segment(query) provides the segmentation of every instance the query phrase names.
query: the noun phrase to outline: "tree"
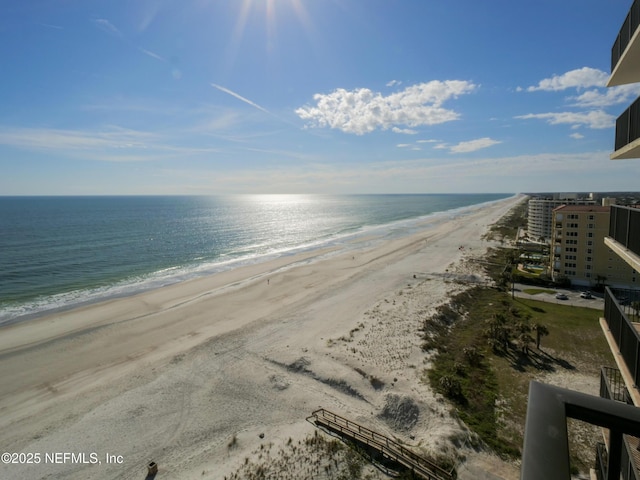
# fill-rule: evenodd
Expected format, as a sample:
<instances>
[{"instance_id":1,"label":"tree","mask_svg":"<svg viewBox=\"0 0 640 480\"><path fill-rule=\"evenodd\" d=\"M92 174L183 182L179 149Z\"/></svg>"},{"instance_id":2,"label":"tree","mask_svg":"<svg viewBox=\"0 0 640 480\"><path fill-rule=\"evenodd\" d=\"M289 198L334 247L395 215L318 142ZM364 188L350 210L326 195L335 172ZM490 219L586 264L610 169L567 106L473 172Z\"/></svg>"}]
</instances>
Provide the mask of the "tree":
<instances>
[{"instance_id":1,"label":"tree","mask_svg":"<svg viewBox=\"0 0 640 480\"><path fill-rule=\"evenodd\" d=\"M518 322L515 327L516 333L516 340L518 345L521 349L523 354L528 355L529 351L529 346L534 340L530 334L532 328L528 322Z\"/></svg>"},{"instance_id":2,"label":"tree","mask_svg":"<svg viewBox=\"0 0 640 480\"><path fill-rule=\"evenodd\" d=\"M442 389L443 393L447 398L454 399L460 398L462 395L462 388L460 382L456 379L447 375L443 375L439 381L440 388Z\"/></svg>"},{"instance_id":3,"label":"tree","mask_svg":"<svg viewBox=\"0 0 640 480\"><path fill-rule=\"evenodd\" d=\"M507 351L509 344L511 333L506 316L501 313L497 313L492 318L487 321L487 327L484 332L489 344L495 352L500 350Z\"/></svg>"},{"instance_id":4,"label":"tree","mask_svg":"<svg viewBox=\"0 0 640 480\"><path fill-rule=\"evenodd\" d=\"M535 323L532 327L532 330L536 332L536 348L540 350L540 347L541 337L549 335L550 332L546 326L542 324Z\"/></svg>"}]
</instances>

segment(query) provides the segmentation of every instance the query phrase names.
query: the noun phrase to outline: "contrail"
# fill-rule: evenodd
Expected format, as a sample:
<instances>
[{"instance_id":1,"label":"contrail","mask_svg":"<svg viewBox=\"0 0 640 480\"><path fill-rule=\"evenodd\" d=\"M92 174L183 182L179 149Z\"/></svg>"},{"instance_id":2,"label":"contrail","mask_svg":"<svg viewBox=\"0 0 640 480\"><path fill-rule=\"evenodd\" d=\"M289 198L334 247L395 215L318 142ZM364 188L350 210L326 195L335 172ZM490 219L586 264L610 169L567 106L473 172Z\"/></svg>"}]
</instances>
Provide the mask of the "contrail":
<instances>
[{"instance_id":1,"label":"contrail","mask_svg":"<svg viewBox=\"0 0 640 480\"><path fill-rule=\"evenodd\" d=\"M212 83L211 82L211 86L238 99L264 112L268 114L272 113L255 103L240 95L226 88L216 84Z\"/></svg>"},{"instance_id":2,"label":"contrail","mask_svg":"<svg viewBox=\"0 0 640 480\"><path fill-rule=\"evenodd\" d=\"M143 53L147 55L160 61L167 62L167 60L163 57L149 50L145 49L141 47L138 47L138 50Z\"/></svg>"}]
</instances>

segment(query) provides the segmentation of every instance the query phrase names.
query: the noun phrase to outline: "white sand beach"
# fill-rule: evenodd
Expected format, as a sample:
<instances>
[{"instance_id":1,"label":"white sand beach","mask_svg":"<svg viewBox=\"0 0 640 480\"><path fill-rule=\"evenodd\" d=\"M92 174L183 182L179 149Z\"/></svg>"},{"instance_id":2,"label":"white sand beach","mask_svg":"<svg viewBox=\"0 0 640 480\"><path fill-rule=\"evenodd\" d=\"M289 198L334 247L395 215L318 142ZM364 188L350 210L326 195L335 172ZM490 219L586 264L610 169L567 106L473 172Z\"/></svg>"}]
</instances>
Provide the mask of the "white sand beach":
<instances>
[{"instance_id":1,"label":"white sand beach","mask_svg":"<svg viewBox=\"0 0 640 480\"><path fill-rule=\"evenodd\" d=\"M158 462L158 479L222 479L241 474L244 465L279 461L300 478L331 478L306 472L310 458L288 454L287 445L297 445L317 429L304 419L320 406L428 452L452 449L451 436L463 443L468 435L448 413L448 407L421 379L427 359L420 347L419 329L424 319L451 294L465 288L459 280L483 281L481 269L468 258L481 256L489 244L481 237L488 227L522 199L517 197L497 202L452 219L445 218L422 232L374 246L363 245L356 253L319 255L316 251L247 267L0 328L0 448L2 452L31 454L32 464L0 464L1 479L144 479L148 462ZM502 464L493 478L517 478L517 472Z\"/></svg>"}]
</instances>

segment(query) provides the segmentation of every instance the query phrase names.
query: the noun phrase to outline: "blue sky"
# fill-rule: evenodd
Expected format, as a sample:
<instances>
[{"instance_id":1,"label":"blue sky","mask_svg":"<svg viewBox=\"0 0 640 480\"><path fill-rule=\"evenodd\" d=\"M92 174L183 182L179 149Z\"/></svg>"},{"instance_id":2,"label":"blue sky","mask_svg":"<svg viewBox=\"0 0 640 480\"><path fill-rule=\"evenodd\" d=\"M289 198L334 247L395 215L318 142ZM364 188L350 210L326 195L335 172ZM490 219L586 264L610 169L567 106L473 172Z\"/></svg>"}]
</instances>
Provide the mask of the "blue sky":
<instances>
[{"instance_id":1,"label":"blue sky","mask_svg":"<svg viewBox=\"0 0 640 480\"><path fill-rule=\"evenodd\" d=\"M442 1L438 0L24 0L0 4L0 194L215 194L238 193L394 193L584 191L638 190L640 161L611 161L615 120L640 93L640 84L605 89L610 63L610 49L630 7L631 0Z\"/></svg>"}]
</instances>

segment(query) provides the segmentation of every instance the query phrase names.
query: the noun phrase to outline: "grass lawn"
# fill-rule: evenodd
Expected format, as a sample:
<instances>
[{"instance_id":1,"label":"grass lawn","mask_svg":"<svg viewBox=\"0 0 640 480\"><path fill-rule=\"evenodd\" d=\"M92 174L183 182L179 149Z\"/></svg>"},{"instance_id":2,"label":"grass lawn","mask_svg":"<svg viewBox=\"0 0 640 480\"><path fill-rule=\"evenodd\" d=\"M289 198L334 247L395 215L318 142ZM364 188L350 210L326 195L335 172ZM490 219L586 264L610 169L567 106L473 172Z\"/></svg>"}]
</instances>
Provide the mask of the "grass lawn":
<instances>
[{"instance_id":1,"label":"grass lawn","mask_svg":"<svg viewBox=\"0 0 640 480\"><path fill-rule=\"evenodd\" d=\"M530 381L550 379L567 387L563 382L592 382L597 384L601 367L615 365L598 321L604 312L598 310L519 298L512 299L506 288L515 274L539 281L540 276L521 272L508 272L518 262L518 250L501 248L488 251L486 271L503 290L496 288L476 287L457 295L423 324L423 350L435 352L431 368L425 372L425 379L436 390L449 399L455 412L486 444L503 457L516 459L521 456L529 386ZM601 432L584 430L585 434L571 434L572 469L587 473L594 459L593 439ZM522 202L492 228L488 238L513 238L518 226L523 224L527 202ZM542 285L522 290L532 295L556 292ZM537 324L546 327L549 333L541 338L540 349L535 346Z\"/></svg>"},{"instance_id":2,"label":"grass lawn","mask_svg":"<svg viewBox=\"0 0 640 480\"><path fill-rule=\"evenodd\" d=\"M543 293L551 294L555 294L556 292L555 290L536 288L526 288L528 289L523 289L522 292L531 295L535 295Z\"/></svg>"},{"instance_id":3,"label":"grass lawn","mask_svg":"<svg viewBox=\"0 0 640 480\"><path fill-rule=\"evenodd\" d=\"M425 349L436 348L438 352L428 376L431 385L451 400L463 421L497 452L507 457L518 458L522 444L529 384L531 380L543 378L545 374L556 372L577 372L597 378L601 366L614 364L599 324L602 312L593 309L555 304L520 298L512 299L508 293L492 289L477 287L459 295L452 300L453 309L447 315L464 312L445 335L438 336L438 341L425 341ZM514 328L521 323L544 324L550 333L542 338L540 351L532 343L527 354L514 338L507 348L496 350L489 346L487 332L489 322L501 314ZM530 334L535 340L535 331ZM425 330L430 328L426 321Z\"/></svg>"}]
</instances>

